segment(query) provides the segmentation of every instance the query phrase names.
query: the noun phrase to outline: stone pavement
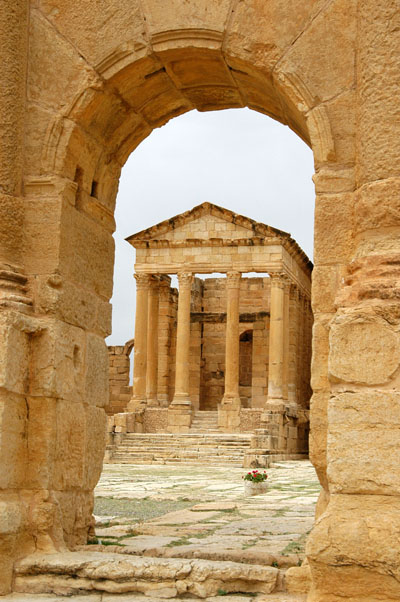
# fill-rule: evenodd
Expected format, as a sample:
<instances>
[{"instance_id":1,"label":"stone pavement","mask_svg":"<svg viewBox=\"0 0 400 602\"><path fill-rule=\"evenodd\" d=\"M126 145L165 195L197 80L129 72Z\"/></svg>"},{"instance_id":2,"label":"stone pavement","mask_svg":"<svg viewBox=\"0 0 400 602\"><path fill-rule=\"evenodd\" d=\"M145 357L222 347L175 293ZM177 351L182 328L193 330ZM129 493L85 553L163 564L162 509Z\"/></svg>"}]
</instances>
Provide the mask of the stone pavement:
<instances>
[{"instance_id":1,"label":"stone pavement","mask_svg":"<svg viewBox=\"0 0 400 602\"><path fill-rule=\"evenodd\" d=\"M265 494L249 497L244 495L244 485L242 477L247 471L237 467L205 466L163 466L105 465L100 481L95 491L96 538L91 545L80 547L81 553L107 552L92 561L107 563L107 554L115 555L109 565L110 571L116 573L117 559L126 553L131 557L146 557L155 566L164 558L173 563L181 559L193 559L185 562L201 563L200 572L209 571L211 580L221 571L239 570L246 593L229 594L220 586L214 588L214 593L199 595L208 602L216 602L222 598L228 602L247 602L250 597L258 602L304 602L305 594L285 594L285 572L288 567L299 565L304 557L304 542L312 525L319 485L314 469L308 461L279 462L268 469L268 490ZM37 591L37 594L15 593L2 599L12 602L24 602L31 599L37 602L53 602L60 599L59 595L41 593L57 582L58 567L53 577L49 577L49 569L25 572L19 567L19 591ZM72 596L74 602L161 602L161 598L148 591L145 596L138 592L112 594L104 592L89 593L82 598L79 591L63 589L63 584L60 590ZM63 573L68 574L68 562L77 563L78 556L36 559L36 563L63 563ZM253 590L251 573L264 574L271 577L271 587L266 582L260 589ZM165 590L163 598L179 600ZM232 561L240 565L224 565L218 561ZM200 598L189 598L186 602L194 602ZM41 572L42 576L38 578L33 575ZM82 569L78 574L82 580Z\"/></svg>"},{"instance_id":2,"label":"stone pavement","mask_svg":"<svg viewBox=\"0 0 400 602\"><path fill-rule=\"evenodd\" d=\"M314 470L309 461L292 461L274 464L268 471L268 492L261 495L245 497L242 477L247 471L241 468L214 466L155 466L105 465L100 481L95 491L97 520L96 535L101 546L119 547L128 545L130 554L164 557L199 558L214 560L228 560L284 567L300 564L304 557L304 543L313 523L315 505L320 487ZM95 545L91 549L100 549Z\"/></svg>"}]
</instances>

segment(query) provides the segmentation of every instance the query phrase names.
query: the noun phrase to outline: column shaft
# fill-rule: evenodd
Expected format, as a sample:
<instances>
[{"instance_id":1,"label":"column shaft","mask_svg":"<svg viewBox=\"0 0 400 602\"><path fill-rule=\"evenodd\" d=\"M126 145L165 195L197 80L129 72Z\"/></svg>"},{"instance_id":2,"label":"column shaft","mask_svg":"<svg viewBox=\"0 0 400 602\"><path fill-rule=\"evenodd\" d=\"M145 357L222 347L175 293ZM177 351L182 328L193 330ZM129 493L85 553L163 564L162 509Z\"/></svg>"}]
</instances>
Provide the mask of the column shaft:
<instances>
[{"instance_id":1,"label":"column shaft","mask_svg":"<svg viewBox=\"0 0 400 602\"><path fill-rule=\"evenodd\" d=\"M134 361L133 392L133 397L128 407L131 411L138 405L142 405L146 403L146 385L147 343L148 305L148 300L151 277L149 274L135 274L136 284L136 307L135 330Z\"/></svg>"},{"instance_id":2,"label":"column shaft","mask_svg":"<svg viewBox=\"0 0 400 602\"><path fill-rule=\"evenodd\" d=\"M158 333L159 345L158 368L158 388L157 397L160 405L164 406L168 405L169 395L169 378L170 356L170 340L171 336L170 327L171 316L170 297L170 286L171 280L167 275L162 275L159 287L159 314Z\"/></svg>"},{"instance_id":3,"label":"column shaft","mask_svg":"<svg viewBox=\"0 0 400 602\"><path fill-rule=\"evenodd\" d=\"M0 148L0 291L0 306L13 306L24 312L32 302L27 298L25 286L28 280L23 272L22 242L23 234L24 209L22 195L22 175L24 159L24 148L28 43L29 2L25 0L1 0L0 5L0 29L1 33L0 48L0 121L1 125Z\"/></svg>"},{"instance_id":4,"label":"column shaft","mask_svg":"<svg viewBox=\"0 0 400 602\"><path fill-rule=\"evenodd\" d=\"M299 325L299 302L298 289L296 285L292 284L290 290L290 304L289 308L290 324L289 358L288 398L291 403L297 403L297 375L299 363L298 352L298 343L299 337L298 333Z\"/></svg>"},{"instance_id":5,"label":"column shaft","mask_svg":"<svg viewBox=\"0 0 400 602\"><path fill-rule=\"evenodd\" d=\"M159 311L159 280L153 277L149 288L148 305L147 340L147 359L146 382L146 393L147 405L158 405L157 400L158 368L158 333Z\"/></svg>"},{"instance_id":6,"label":"column shaft","mask_svg":"<svg viewBox=\"0 0 400 602\"><path fill-rule=\"evenodd\" d=\"M239 383L239 295L241 274L238 272L228 272L226 280L227 294L227 311L226 334L225 369L225 388L224 392L223 403L232 403L237 402L240 406Z\"/></svg>"},{"instance_id":7,"label":"column shaft","mask_svg":"<svg viewBox=\"0 0 400 602\"><path fill-rule=\"evenodd\" d=\"M282 389L283 397L286 401L288 398L288 392L289 370L289 355L290 333L290 315L289 311L290 295L290 283L288 279L284 282L284 300L283 323L283 335L284 339L283 343L284 347L283 352L283 372Z\"/></svg>"},{"instance_id":8,"label":"column shaft","mask_svg":"<svg viewBox=\"0 0 400 602\"><path fill-rule=\"evenodd\" d=\"M268 399L267 403L271 403L283 400L283 378L284 356L284 296L285 278L283 274L271 274L270 328L269 349Z\"/></svg>"},{"instance_id":9,"label":"column shaft","mask_svg":"<svg viewBox=\"0 0 400 602\"><path fill-rule=\"evenodd\" d=\"M304 293L300 291L299 295L298 308L298 354L297 383L297 402L301 405L302 400L303 396L303 358L304 336Z\"/></svg>"},{"instance_id":10,"label":"column shaft","mask_svg":"<svg viewBox=\"0 0 400 602\"><path fill-rule=\"evenodd\" d=\"M191 293L193 279L193 275L189 273L178 273L179 287L178 312L177 321L176 365L175 380L175 390L173 404L179 404L182 402L186 402L190 404L189 391L189 364L190 342L190 315Z\"/></svg>"}]
</instances>

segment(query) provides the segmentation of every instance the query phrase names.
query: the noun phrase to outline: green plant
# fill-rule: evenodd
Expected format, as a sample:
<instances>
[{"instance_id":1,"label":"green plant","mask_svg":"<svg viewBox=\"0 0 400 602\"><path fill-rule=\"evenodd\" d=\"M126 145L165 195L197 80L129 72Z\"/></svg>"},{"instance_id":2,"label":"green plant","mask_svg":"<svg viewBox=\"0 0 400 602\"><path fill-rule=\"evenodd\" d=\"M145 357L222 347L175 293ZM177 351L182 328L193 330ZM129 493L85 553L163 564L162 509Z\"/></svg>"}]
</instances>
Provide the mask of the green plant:
<instances>
[{"instance_id":1,"label":"green plant","mask_svg":"<svg viewBox=\"0 0 400 602\"><path fill-rule=\"evenodd\" d=\"M220 588L220 589L217 590L217 596L224 596L228 595L228 592L225 590Z\"/></svg>"},{"instance_id":2,"label":"green plant","mask_svg":"<svg viewBox=\"0 0 400 602\"><path fill-rule=\"evenodd\" d=\"M257 483L264 482L268 477L265 470L262 474L258 470L254 470L250 472L249 472L244 476L242 477L243 479L248 481Z\"/></svg>"}]
</instances>

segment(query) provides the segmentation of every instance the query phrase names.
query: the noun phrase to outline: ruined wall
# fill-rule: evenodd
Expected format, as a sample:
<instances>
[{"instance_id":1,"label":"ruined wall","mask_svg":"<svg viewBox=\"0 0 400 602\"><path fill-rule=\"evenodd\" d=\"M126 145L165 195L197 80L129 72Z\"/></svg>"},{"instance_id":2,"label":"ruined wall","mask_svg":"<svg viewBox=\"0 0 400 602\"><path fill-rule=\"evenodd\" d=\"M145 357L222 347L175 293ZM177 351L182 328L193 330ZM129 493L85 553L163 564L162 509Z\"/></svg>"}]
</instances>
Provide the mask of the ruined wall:
<instances>
[{"instance_id":1,"label":"ruined wall","mask_svg":"<svg viewBox=\"0 0 400 602\"><path fill-rule=\"evenodd\" d=\"M126 407L130 400L132 395L132 387L130 384L130 370L131 352L134 345L129 343L124 346L108 346L109 360L109 402L105 409L108 416L126 411Z\"/></svg>"}]
</instances>

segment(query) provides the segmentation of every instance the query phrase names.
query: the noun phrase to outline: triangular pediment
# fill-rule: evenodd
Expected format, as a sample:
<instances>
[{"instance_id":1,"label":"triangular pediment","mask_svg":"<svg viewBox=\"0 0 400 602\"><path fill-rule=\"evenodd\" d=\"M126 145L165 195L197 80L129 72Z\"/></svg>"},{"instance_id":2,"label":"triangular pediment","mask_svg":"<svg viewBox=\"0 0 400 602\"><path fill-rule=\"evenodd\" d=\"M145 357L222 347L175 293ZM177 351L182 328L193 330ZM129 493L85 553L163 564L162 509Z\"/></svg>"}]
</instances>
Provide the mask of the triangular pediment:
<instances>
[{"instance_id":1,"label":"triangular pediment","mask_svg":"<svg viewBox=\"0 0 400 602\"><path fill-rule=\"evenodd\" d=\"M260 237L281 237L285 239L291 238L289 234L253 220L211 203L206 202L195 207L191 210L178 215L128 237L126 240L135 246L135 242L139 242L155 240L164 240L173 241L193 239L203 240L213 238L230 239Z\"/></svg>"}]
</instances>

